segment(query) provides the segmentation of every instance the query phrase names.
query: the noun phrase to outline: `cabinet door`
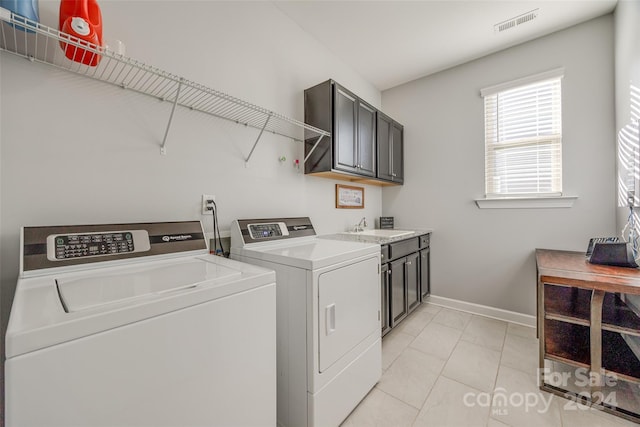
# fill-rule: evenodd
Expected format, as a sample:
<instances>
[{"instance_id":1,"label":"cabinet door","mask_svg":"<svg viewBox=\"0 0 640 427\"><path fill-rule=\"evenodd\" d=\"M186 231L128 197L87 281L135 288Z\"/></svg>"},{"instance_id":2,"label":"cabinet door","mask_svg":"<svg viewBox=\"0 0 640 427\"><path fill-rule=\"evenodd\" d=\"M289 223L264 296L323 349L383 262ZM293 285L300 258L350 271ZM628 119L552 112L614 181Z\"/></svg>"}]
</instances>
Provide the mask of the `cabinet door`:
<instances>
[{"instance_id":1,"label":"cabinet door","mask_svg":"<svg viewBox=\"0 0 640 427\"><path fill-rule=\"evenodd\" d=\"M427 248L420 251L420 264L421 300L424 301L430 294L430 248Z\"/></svg>"},{"instance_id":2,"label":"cabinet door","mask_svg":"<svg viewBox=\"0 0 640 427\"><path fill-rule=\"evenodd\" d=\"M407 316L407 292L405 276L405 264L406 258L402 258L390 263L390 268L391 272L390 277L390 319L391 327L393 327L399 322Z\"/></svg>"},{"instance_id":3,"label":"cabinet door","mask_svg":"<svg viewBox=\"0 0 640 427\"><path fill-rule=\"evenodd\" d=\"M419 264L419 253L416 252L407 256L405 264L405 274L407 285L407 294L408 312L413 311L420 303L420 298L421 294L420 287Z\"/></svg>"},{"instance_id":4,"label":"cabinet door","mask_svg":"<svg viewBox=\"0 0 640 427\"><path fill-rule=\"evenodd\" d=\"M360 175L375 176L376 136L376 109L362 101L359 101L358 116L358 132L357 155L357 167Z\"/></svg>"},{"instance_id":5,"label":"cabinet door","mask_svg":"<svg viewBox=\"0 0 640 427\"><path fill-rule=\"evenodd\" d=\"M389 307L389 276L390 272L388 264L382 264L381 269L381 332L382 336L389 332L390 328Z\"/></svg>"},{"instance_id":6,"label":"cabinet door","mask_svg":"<svg viewBox=\"0 0 640 427\"><path fill-rule=\"evenodd\" d=\"M391 134L392 120L387 116L378 111L377 116L377 177L383 179L391 181L392 179L392 166L391 161L392 157L391 144Z\"/></svg>"},{"instance_id":7,"label":"cabinet door","mask_svg":"<svg viewBox=\"0 0 640 427\"><path fill-rule=\"evenodd\" d=\"M392 180L395 182L403 183L404 176L404 172L403 133L403 126L398 123L393 122L391 129L391 138L392 142L391 147L392 152L391 159L391 172Z\"/></svg>"},{"instance_id":8,"label":"cabinet door","mask_svg":"<svg viewBox=\"0 0 640 427\"><path fill-rule=\"evenodd\" d=\"M357 119L359 103L357 97L347 90L336 84L334 87L334 143L334 168L351 172L358 172L357 165L357 131L358 126Z\"/></svg>"}]
</instances>

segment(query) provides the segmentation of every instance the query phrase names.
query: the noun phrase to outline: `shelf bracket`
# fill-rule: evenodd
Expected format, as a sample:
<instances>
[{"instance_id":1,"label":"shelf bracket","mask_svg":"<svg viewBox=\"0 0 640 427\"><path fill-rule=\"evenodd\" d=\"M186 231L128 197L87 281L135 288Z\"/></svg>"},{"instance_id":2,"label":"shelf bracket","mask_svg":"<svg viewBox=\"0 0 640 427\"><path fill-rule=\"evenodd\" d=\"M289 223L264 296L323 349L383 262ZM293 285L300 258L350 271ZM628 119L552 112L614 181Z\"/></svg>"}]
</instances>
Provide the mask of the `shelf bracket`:
<instances>
[{"instance_id":1,"label":"shelf bracket","mask_svg":"<svg viewBox=\"0 0 640 427\"><path fill-rule=\"evenodd\" d=\"M174 99L170 115L165 132L163 140L161 146L161 151L160 149L161 154L166 155L166 148L165 146L171 125L175 110L180 94L181 87L183 83L184 79L180 78L175 99Z\"/></svg>"},{"instance_id":2,"label":"shelf bracket","mask_svg":"<svg viewBox=\"0 0 640 427\"><path fill-rule=\"evenodd\" d=\"M272 112L271 114L270 112L264 124L261 129L259 134L247 158L245 160L245 166L249 161L264 131L272 116Z\"/></svg>"},{"instance_id":3,"label":"shelf bracket","mask_svg":"<svg viewBox=\"0 0 640 427\"><path fill-rule=\"evenodd\" d=\"M317 147L325 135L323 134L321 134L318 138L309 152L303 161L303 164L306 163L306 162L313 152Z\"/></svg>"}]
</instances>

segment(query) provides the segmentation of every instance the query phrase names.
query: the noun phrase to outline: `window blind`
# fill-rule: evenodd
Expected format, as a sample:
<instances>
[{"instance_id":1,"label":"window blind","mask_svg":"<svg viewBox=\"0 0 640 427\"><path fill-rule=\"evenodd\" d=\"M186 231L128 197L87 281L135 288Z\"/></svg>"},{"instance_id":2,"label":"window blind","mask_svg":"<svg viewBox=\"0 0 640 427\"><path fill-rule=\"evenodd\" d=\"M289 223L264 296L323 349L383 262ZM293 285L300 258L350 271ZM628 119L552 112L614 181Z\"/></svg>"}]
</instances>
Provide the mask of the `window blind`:
<instances>
[{"instance_id":1,"label":"window blind","mask_svg":"<svg viewBox=\"0 0 640 427\"><path fill-rule=\"evenodd\" d=\"M529 196L560 196L562 192L562 164L561 75L555 77L485 94L484 98L485 110L485 182L487 198Z\"/></svg>"}]
</instances>

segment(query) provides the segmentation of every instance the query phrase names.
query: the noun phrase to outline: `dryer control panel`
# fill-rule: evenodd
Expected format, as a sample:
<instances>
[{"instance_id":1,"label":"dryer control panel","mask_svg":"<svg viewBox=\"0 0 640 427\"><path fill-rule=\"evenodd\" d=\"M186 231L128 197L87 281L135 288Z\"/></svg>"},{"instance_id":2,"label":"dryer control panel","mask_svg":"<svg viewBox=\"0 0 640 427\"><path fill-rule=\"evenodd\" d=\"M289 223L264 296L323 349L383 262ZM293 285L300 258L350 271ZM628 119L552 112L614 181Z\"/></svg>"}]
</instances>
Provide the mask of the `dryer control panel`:
<instances>
[{"instance_id":1,"label":"dryer control panel","mask_svg":"<svg viewBox=\"0 0 640 427\"><path fill-rule=\"evenodd\" d=\"M285 223L281 222L277 222L275 223L271 223L249 224L247 227L250 235L252 239L256 240L261 239L266 239L270 238L275 237L285 236L289 234Z\"/></svg>"},{"instance_id":2,"label":"dryer control panel","mask_svg":"<svg viewBox=\"0 0 640 427\"><path fill-rule=\"evenodd\" d=\"M315 236L315 230L309 217L295 217L293 218L244 219L234 221L231 228L231 244L240 247L247 244L302 237Z\"/></svg>"}]
</instances>

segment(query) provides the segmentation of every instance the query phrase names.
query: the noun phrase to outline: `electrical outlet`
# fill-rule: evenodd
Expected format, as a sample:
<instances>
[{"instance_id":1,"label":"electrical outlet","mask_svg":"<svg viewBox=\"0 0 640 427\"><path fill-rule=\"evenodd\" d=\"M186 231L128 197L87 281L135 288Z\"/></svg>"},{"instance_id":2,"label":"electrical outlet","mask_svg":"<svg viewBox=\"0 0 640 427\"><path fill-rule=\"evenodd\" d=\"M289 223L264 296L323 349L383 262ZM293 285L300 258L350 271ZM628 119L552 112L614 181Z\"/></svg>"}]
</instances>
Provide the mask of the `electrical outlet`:
<instances>
[{"instance_id":1,"label":"electrical outlet","mask_svg":"<svg viewBox=\"0 0 640 427\"><path fill-rule=\"evenodd\" d=\"M215 196L213 195L207 195L203 194L202 197L201 205L202 215L211 215L213 214L213 210L208 209L208 207L213 207L213 204L210 204L206 201L211 200L215 201Z\"/></svg>"}]
</instances>

